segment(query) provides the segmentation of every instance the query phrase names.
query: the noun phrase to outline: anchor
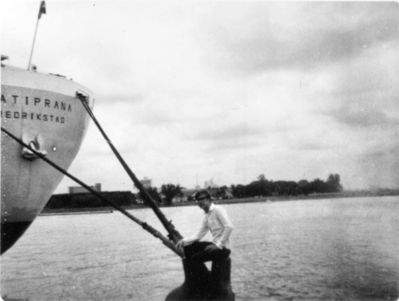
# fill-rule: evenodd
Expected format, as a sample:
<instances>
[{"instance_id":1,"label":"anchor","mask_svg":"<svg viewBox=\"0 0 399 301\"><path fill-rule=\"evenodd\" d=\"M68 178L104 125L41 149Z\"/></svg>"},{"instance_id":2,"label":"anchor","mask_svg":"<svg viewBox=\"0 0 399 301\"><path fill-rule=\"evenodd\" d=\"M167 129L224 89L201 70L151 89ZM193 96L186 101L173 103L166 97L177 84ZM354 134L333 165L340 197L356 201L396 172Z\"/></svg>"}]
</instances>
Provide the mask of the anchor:
<instances>
[{"instance_id":1,"label":"anchor","mask_svg":"<svg viewBox=\"0 0 399 301\"><path fill-rule=\"evenodd\" d=\"M47 151L43 148L43 140L41 136L39 134L32 138L32 136L27 134L24 134L21 140L30 146L30 148L23 146L21 152L22 157L26 159L31 161L36 159L40 157L36 154L38 153L44 156L47 155ZM34 151L30 150L33 149Z\"/></svg>"},{"instance_id":2,"label":"anchor","mask_svg":"<svg viewBox=\"0 0 399 301\"><path fill-rule=\"evenodd\" d=\"M140 225L145 230L162 241L164 245L170 249L176 254L182 258L182 262L184 274L184 281L181 286L173 290L167 295L166 300L170 301L173 300L179 301L190 300L235 300L235 296L232 290L231 283L231 266L230 251L213 261L211 271L209 271L204 262L197 261L192 254L196 254L197 243L185 246L183 251L177 247L177 242L183 238L181 234L177 231L171 221L167 219L151 196L126 163L111 142L95 118L89 106L84 97L77 93L78 97L108 143L121 164L143 196L146 204L151 207L169 234L167 238L158 231L146 223L134 216L129 212L93 189L89 186L46 157L46 152L40 149L42 142L39 135L32 139L27 139L27 136L20 139L1 126L1 131L20 144L23 148L22 155L27 159L32 160L36 158L41 159L86 189L105 203L107 203L136 223Z\"/></svg>"}]
</instances>

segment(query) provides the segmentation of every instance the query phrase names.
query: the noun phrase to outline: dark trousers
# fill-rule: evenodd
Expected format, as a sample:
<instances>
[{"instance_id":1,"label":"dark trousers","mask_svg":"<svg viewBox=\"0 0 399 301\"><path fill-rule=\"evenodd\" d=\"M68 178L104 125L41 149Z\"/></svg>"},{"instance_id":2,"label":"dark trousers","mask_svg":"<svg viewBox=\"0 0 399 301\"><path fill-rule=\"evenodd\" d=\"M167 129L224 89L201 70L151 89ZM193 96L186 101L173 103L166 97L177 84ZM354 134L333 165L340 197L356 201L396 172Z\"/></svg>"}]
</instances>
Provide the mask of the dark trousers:
<instances>
[{"instance_id":1,"label":"dark trousers","mask_svg":"<svg viewBox=\"0 0 399 301\"><path fill-rule=\"evenodd\" d=\"M185 246L184 250L186 258L189 260L201 262L205 262L209 261L216 262L227 259L231 252L229 249L225 248L220 249L214 244L210 242L197 241L187 246Z\"/></svg>"},{"instance_id":2,"label":"dark trousers","mask_svg":"<svg viewBox=\"0 0 399 301\"><path fill-rule=\"evenodd\" d=\"M231 263L229 256L231 252L229 249L225 248L220 249L214 244L210 242L196 242L184 247L185 257L184 261L185 277L186 277L185 286L192 295L190 299L201 300L202 297L207 300L234 300L234 293L232 292L230 279ZM212 261L212 267L210 272L203 262Z\"/></svg>"}]
</instances>

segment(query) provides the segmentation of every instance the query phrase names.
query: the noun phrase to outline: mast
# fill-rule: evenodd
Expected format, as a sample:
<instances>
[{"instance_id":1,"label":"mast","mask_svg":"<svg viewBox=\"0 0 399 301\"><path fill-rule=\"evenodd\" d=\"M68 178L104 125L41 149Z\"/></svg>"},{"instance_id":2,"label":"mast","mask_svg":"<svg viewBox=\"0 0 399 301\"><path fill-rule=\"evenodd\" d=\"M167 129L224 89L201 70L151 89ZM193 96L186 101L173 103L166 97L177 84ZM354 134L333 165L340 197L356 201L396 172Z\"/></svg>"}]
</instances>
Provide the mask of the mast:
<instances>
[{"instance_id":1,"label":"mast","mask_svg":"<svg viewBox=\"0 0 399 301\"><path fill-rule=\"evenodd\" d=\"M46 14L46 8L45 1L43 0L40 5L39 10L38 17L36 23L35 29L34 36L31 49L30 56L28 64L27 70L30 70L31 68L31 64L33 53L34 48L37 34L39 21L41 17L42 14Z\"/></svg>"}]
</instances>

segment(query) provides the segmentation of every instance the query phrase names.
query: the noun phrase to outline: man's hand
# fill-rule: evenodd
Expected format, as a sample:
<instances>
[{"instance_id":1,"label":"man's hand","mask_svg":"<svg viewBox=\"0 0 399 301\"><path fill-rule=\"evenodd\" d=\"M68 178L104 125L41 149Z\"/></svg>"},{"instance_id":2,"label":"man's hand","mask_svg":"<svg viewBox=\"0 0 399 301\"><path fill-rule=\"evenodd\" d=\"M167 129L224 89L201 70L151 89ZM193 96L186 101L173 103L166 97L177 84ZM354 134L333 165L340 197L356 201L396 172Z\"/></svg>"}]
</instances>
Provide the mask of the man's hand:
<instances>
[{"instance_id":1,"label":"man's hand","mask_svg":"<svg viewBox=\"0 0 399 301\"><path fill-rule=\"evenodd\" d=\"M195 241L196 241L196 239L184 238L183 238L177 242L176 245L179 249L183 249L183 247L191 244Z\"/></svg>"},{"instance_id":2,"label":"man's hand","mask_svg":"<svg viewBox=\"0 0 399 301\"><path fill-rule=\"evenodd\" d=\"M183 249L184 245L185 245L184 238L183 238L177 242L176 245L178 249Z\"/></svg>"},{"instance_id":3,"label":"man's hand","mask_svg":"<svg viewBox=\"0 0 399 301\"><path fill-rule=\"evenodd\" d=\"M222 249L223 249L222 243L218 242L214 242L214 244L215 244L217 248Z\"/></svg>"}]
</instances>

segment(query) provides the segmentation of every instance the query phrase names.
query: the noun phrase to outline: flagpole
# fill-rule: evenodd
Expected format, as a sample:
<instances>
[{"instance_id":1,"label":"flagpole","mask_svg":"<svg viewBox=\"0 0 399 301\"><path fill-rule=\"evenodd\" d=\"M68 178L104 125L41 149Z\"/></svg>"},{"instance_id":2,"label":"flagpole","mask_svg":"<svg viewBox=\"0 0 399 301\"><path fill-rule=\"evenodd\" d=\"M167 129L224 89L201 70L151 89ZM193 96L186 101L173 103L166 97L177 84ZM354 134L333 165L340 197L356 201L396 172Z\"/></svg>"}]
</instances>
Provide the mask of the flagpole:
<instances>
[{"instance_id":1,"label":"flagpole","mask_svg":"<svg viewBox=\"0 0 399 301\"><path fill-rule=\"evenodd\" d=\"M37 32L38 28L39 20L40 20L38 17L36 24L34 36L32 45L30 55L28 66L27 70L28 69L29 71L31 67L31 63L33 52L36 39Z\"/></svg>"},{"instance_id":2,"label":"flagpole","mask_svg":"<svg viewBox=\"0 0 399 301\"><path fill-rule=\"evenodd\" d=\"M28 70L32 69L31 68L31 64L33 53L34 48L37 34L39 21L41 17L42 14L46 14L46 7L45 2L46 1L42 0L40 4L39 11L36 24L34 36L31 50L30 55L28 66Z\"/></svg>"}]
</instances>

